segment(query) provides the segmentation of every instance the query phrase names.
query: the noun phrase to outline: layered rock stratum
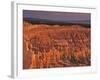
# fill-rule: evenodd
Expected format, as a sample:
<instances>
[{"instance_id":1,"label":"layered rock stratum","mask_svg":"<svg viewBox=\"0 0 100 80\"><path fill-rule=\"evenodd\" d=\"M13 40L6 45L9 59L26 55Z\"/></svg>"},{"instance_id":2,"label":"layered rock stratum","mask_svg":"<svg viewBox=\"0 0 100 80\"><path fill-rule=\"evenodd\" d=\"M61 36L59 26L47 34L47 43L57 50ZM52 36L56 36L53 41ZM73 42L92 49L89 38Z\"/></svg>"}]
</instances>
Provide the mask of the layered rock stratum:
<instances>
[{"instance_id":1,"label":"layered rock stratum","mask_svg":"<svg viewBox=\"0 0 100 80\"><path fill-rule=\"evenodd\" d=\"M57 25L39 24L32 24L24 21L23 26L23 69L31 69L46 68L50 68L67 67L75 67L86 66L90 66L91 64L91 33L90 35L91 31L90 28L87 28L80 25Z\"/></svg>"}]
</instances>

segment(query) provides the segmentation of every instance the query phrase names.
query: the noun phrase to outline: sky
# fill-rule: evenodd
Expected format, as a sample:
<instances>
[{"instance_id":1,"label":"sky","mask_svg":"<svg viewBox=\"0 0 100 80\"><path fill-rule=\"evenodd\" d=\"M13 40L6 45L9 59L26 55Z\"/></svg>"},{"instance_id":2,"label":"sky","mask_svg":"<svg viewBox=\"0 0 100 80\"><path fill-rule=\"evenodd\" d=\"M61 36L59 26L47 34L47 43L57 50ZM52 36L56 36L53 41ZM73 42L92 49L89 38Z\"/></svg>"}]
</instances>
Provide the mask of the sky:
<instances>
[{"instance_id":1,"label":"sky","mask_svg":"<svg viewBox=\"0 0 100 80\"><path fill-rule=\"evenodd\" d=\"M60 12L46 11L41 11L27 10L23 10L23 18L33 18L46 19L52 20L65 21L71 21L72 20L73 21L78 20L76 21L85 20L90 20L91 18L91 14L89 13L82 13L68 12Z\"/></svg>"}]
</instances>

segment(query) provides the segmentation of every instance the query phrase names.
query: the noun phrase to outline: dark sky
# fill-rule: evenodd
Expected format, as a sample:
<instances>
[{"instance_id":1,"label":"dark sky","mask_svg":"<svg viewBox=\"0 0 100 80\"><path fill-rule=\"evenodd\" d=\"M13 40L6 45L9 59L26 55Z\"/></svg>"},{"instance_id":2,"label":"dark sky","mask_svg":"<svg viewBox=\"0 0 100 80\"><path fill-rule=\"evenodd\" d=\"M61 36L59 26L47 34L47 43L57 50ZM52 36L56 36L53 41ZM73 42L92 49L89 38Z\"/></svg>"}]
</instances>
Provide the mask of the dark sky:
<instances>
[{"instance_id":1,"label":"dark sky","mask_svg":"<svg viewBox=\"0 0 100 80\"><path fill-rule=\"evenodd\" d=\"M56 20L60 20L64 21L67 20L65 21L78 20L76 21L81 20L90 20L91 16L90 13L82 13L68 12L58 12L44 11L35 11L27 10L23 10L23 17L26 18L36 18L43 19Z\"/></svg>"}]
</instances>

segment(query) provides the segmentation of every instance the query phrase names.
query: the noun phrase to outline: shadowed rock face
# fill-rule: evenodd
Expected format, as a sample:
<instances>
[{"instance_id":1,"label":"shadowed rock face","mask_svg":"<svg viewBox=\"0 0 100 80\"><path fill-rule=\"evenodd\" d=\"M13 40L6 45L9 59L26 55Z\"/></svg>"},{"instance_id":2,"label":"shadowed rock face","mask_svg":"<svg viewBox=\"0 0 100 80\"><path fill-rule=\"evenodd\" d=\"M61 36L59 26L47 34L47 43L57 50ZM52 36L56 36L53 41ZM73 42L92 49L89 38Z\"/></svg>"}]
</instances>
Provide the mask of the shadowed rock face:
<instances>
[{"instance_id":1,"label":"shadowed rock face","mask_svg":"<svg viewBox=\"0 0 100 80\"><path fill-rule=\"evenodd\" d=\"M91 43L90 36L91 35L90 32L91 32L90 28L86 28L81 26L82 25L56 25L38 24L33 24L26 22L24 22L23 31L23 69L28 69L43 68L47 68L64 67L86 66L90 66L91 64L91 53L90 53L91 48L90 41Z\"/></svg>"}]
</instances>

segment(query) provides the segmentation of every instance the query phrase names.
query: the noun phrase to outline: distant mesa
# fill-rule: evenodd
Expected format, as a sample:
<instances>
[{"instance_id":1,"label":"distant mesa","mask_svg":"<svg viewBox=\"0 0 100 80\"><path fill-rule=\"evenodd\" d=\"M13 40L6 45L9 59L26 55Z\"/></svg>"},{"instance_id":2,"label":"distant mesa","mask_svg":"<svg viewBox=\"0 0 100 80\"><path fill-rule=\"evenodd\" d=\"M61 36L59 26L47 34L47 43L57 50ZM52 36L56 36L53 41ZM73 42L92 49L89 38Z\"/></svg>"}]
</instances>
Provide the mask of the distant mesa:
<instances>
[{"instance_id":1,"label":"distant mesa","mask_svg":"<svg viewBox=\"0 0 100 80\"><path fill-rule=\"evenodd\" d=\"M89 28L91 25L90 23L92 22L89 20L79 20L81 21L77 20L52 20L46 19L32 18L23 18L23 20L28 22L32 24L42 24L55 25L83 25L81 26Z\"/></svg>"}]
</instances>

